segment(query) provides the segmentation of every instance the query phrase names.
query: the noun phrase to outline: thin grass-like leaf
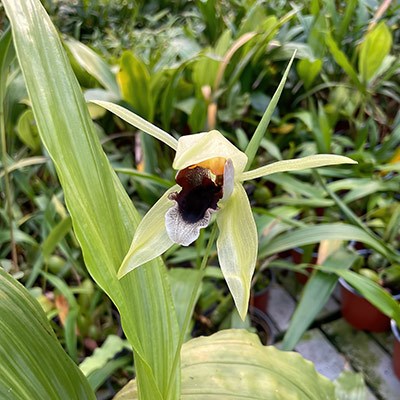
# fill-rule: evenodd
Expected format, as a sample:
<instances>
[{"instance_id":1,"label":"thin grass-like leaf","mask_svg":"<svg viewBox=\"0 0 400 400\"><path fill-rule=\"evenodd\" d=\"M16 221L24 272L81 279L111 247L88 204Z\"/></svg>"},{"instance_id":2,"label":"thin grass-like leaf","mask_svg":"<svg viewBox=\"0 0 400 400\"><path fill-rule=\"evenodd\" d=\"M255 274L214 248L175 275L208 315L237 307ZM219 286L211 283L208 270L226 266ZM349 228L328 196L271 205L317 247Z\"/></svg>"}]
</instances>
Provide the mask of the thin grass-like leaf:
<instances>
[{"instance_id":1,"label":"thin grass-like leaf","mask_svg":"<svg viewBox=\"0 0 400 400\"><path fill-rule=\"evenodd\" d=\"M335 275L320 271L316 271L310 278L305 286L300 300L291 319L290 325L285 334L282 345L282 350L293 350L303 334L324 306L328 300L337 283L337 276ZM357 258L357 254L343 250L334 253L331 257L328 258L324 264L333 268L337 267L342 268L350 268Z\"/></svg>"},{"instance_id":2,"label":"thin grass-like leaf","mask_svg":"<svg viewBox=\"0 0 400 400\"><path fill-rule=\"evenodd\" d=\"M271 100L247 147L245 152L248 158L248 161L246 166L246 170L250 168L251 164L253 161L262 139L264 136L267 129L273 113L277 105L285 84L292 64L297 51L295 51L291 58L282 78L280 83Z\"/></svg>"},{"instance_id":3,"label":"thin grass-like leaf","mask_svg":"<svg viewBox=\"0 0 400 400\"><path fill-rule=\"evenodd\" d=\"M47 259L51 254L60 242L72 228L71 219L70 217L66 217L57 224L51 231L42 245L43 255L44 260L47 261Z\"/></svg>"},{"instance_id":4,"label":"thin grass-like leaf","mask_svg":"<svg viewBox=\"0 0 400 400\"><path fill-rule=\"evenodd\" d=\"M346 217L348 221L357 226L366 233L377 246L371 246L375 249L390 260L392 260L396 262L400 262L400 255L393 249L389 246L370 229L366 226L354 212L328 187L317 171L312 171L317 180L320 184L326 191L330 197L334 200L336 204Z\"/></svg>"},{"instance_id":5,"label":"thin grass-like leaf","mask_svg":"<svg viewBox=\"0 0 400 400\"><path fill-rule=\"evenodd\" d=\"M259 249L259 257L261 258L293 248L315 243L319 243L323 240L355 240L364 243L384 255L387 255L387 250L382 245L363 230L352 225L339 223L337 224L322 224L314 226L309 226L285 233L275 238Z\"/></svg>"},{"instance_id":6,"label":"thin grass-like leaf","mask_svg":"<svg viewBox=\"0 0 400 400\"><path fill-rule=\"evenodd\" d=\"M332 272L343 278L348 283L352 286L364 297L372 304L378 308L382 313L395 320L397 325L400 326L400 305L388 292L375 282L353 271L342 269L333 268L326 266L322 266L320 267L323 271Z\"/></svg>"},{"instance_id":7,"label":"thin grass-like leaf","mask_svg":"<svg viewBox=\"0 0 400 400\"><path fill-rule=\"evenodd\" d=\"M329 32L326 36L326 43L330 52L334 58L337 63L341 66L353 82L357 87L360 92L364 94L366 89L364 85L361 83L355 70L346 56L339 48L338 44L335 41Z\"/></svg>"}]
</instances>

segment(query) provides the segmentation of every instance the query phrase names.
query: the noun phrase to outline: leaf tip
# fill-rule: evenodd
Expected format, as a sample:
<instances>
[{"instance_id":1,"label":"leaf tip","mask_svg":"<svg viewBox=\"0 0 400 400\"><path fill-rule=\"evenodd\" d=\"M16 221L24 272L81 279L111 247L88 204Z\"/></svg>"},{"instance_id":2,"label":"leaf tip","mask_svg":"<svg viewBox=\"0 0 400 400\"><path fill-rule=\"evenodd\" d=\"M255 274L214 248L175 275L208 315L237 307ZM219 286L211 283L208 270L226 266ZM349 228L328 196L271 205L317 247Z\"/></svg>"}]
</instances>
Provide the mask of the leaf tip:
<instances>
[{"instance_id":1,"label":"leaf tip","mask_svg":"<svg viewBox=\"0 0 400 400\"><path fill-rule=\"evenodd\" d=\"M117 277L119 280L123 278L126 274L132 270L132 268L128 268L130 267L125 263L123 263L119 269L117 275Z\"/></svg>"}]
</instances>

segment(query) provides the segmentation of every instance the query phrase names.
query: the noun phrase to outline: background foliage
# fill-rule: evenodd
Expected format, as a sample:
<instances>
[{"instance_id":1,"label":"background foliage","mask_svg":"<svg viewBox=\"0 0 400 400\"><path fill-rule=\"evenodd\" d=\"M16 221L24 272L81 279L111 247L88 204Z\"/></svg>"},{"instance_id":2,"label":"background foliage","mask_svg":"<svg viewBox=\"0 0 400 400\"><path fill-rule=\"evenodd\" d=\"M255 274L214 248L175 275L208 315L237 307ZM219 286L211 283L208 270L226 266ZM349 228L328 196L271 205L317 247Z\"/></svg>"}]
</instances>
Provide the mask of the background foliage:
<instances>
[{"instance_id":1,"label":"background foliage","mask_svg":"<svg viewBox=\"0 0 400 400\"><path fill-rule=\"evenodd\" d=\"M329 293L336 280L327 270L351 268L362 276L384 285L394 294L400 291L399 220L400 103L399 72L399 5L389 1L385 10L374 0L335 2L329 0L288 3L283 1L155 1L151 2L42 0L61 36L63 45L86 100L93 98L116 101L178 137L216 127L243 151L280 81L294 49L298 50L282 96L252 167L274 161L323 152L348 155L359 162L358 166L325 168L318 173L276 174L245 186L255 212L259 236L259 269L272 256L269 266L294 268L285 252L295 247L303 247L305 263L320 241L342 239L342 252L327 261L326 270L311 278L309 293ZM87 372L91 385L108 398L132 377L131 355L121 339L105 345L110 334L122 338L118 311L104 292L121 308L136 308L115 298L114 285L126 292L139 292L132 282L117 281L103 271L117 269L127 247L139 214L143 214L173 182L172 151L94 105L88 107L96 129L88 129L93 144L98 138L102 147L96 145L92 164L88 155L93 148L72 141L80 122L90 121L88 114L65 134L58 150L38 134L40 110L32 110L27 91L47 94L43 100L66 107L70 102L45 89L48 82L38 80L36 89L26 87L19 65L12 56L8 75L2 65L4 117L4 133L2 142L0 255L3 268L13 274L39 300L58 338L73 360L81 361L102 344L106 349L101 368ZM209 266L192 324L196 331L210 333L229 323L232 303L217 269ZM199 266L208 232L204 232L195 247L183 248L174 247L163 256L168 268ZM165 309L173 301L164 285L164 270L158 261L153 264L161 271L147 293L135 299L137 308L154 297ZM296 318L284 342L291 349L318 311L302 314L299 306ZM79 244L91 229L105 246L101 256L94 250L83 257ZM86 194L83 198L73 197L77 191L68 174L79 175L82 170L92 172L91 178L82 178L80 185ZM49 158L57 153L68 159L72 171L65 171ZM138 211L133 208L105 160L109 161ZM172 294L182 293L174 286L183 284L172 268ZM0 30L4 35L9 24L0 5ZM84 209L85 196L100 204L94 209ZM379 306L388 307L385 299L373 292L371 297ZM113 232L102 229L102 220L115 221ZM160 322L151 332L162 337L165 324ZM63 76L53 76L49 65L48 80L62 81ZM171 330L177 329L176 316L169 316ZM341 271L354 285L361 284L349 273ZM81 157L73 158L72 146L77 146ZM108 251L111 242L119 249L114 255ZM72 201L83 208L74 215ZM55 109L53 119L59 122L62 117ZM202 324L204 314L213 325ZM110 375L109 386L101 385ZM261 272L253 285L261 283ZM64 191L60 186L58 175L64 183ZM89 229L90 221L100 221Z\"/></svg>"}]
</instances>

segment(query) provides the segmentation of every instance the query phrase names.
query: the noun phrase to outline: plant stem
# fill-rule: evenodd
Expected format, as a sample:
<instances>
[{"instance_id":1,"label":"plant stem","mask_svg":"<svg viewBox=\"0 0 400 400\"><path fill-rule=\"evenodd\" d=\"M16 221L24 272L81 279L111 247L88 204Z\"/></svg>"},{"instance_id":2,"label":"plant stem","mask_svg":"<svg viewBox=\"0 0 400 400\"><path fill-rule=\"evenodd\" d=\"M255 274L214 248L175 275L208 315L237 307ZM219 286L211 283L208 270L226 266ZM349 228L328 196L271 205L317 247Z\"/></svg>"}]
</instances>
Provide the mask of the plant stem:
<instances>
[{"instance_id":1,"label":"plant stem","mask_svg":"<svg viewBox=\"0 0 400 400\"><path fill-rule=\"evenodd\" d=\"M5 184L6 204L7 202L6 209L9 220L10 230L10 237L12 257L13 264L16 272L18 271L18 260L15 241L14 239L13 224L13 218L11 204L11 193L8 170L7 154L6 149L6 142L4 109L4 105L2 100L0 98L0 131L1 137L2 157L4 173Z\"/></svg>"},{"instance_id":2,"label":"plant stem","mask_svg":"<svg viewBox=\"0 0 400 400\"><path fill-rule=\"evenodd\" d=\"M172 367L171 374L168 384L167 391L167 398L170 399L170 394L171 384L175 377L176 371L180 357L181 350L183 343L191 318L197 297L198 291L201 283L204 276L210 252L213 244L215 240L217 228L217 224L214 222L212 229L205 253L203 257L202 262L198 271L197 270L197 275L192 292L188 307L187 308L185 317L183 325L180 334Z\"/></svg>"}]
</instances>

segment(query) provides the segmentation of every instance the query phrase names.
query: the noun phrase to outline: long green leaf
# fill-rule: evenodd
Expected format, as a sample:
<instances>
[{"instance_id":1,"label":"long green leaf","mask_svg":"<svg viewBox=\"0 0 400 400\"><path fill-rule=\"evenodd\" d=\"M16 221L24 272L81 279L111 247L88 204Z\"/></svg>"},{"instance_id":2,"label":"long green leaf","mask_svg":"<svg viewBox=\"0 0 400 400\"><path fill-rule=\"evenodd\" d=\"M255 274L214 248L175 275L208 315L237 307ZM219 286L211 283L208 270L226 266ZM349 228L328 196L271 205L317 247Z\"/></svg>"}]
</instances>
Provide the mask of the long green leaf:
<instances>
[{"instance_id":1,"label":"long green leaf","mask_svg":"<svg viewBox=\"0 0 400 400\"><path fill-rule=\"evenodd\" d=\"M184 268L174 268L169 271L169 277L171 284L171 288L178 319L181 330L183 325L189 301L192 293L195 288L195 284L197 276L200 271L192 269ZM198 297L201 293L201 285L198 289ZM197 302L197 298L195 302Z\"/></svg>"},{"instance_id":2,"label":"long green leaf","mask_svg":"<svg viewBox=\"0 0 400 400\"><path fill-rule=\"evenodd\" d=\"M361 93L365 93L365 87L360 81L358 77L356 72L344 53L340 50L337 44L329 32L326 36L326 43L328 47L330 52L336 61L345 71Z\"/></svg>"},{"instance_id":3,"label":"long green leaf","mask_svg":"<svg viewBox=\"0 0 400 400\"><path fill-rule=\"evenodd\" d=\"M272 346L262 346L257 336L245 330L223 330L209 337L202 337L191 340L182 347L182 400L201 400L205 399L222 400L230 399L279 400L299 399L318 400L335 400L334 387L330 381L316 372L311 362L305 360L300 354L292 352L283 352ZM113 400L137 400L136 384L132 380Z\"/></svg>"},{"instance_id":4,"label":"long green leaf","mask_svg":"<svg viewBox=\"0 0 400 400\"><path fill-rule=\"evenodd\" d=\"M24 287L0 268L0 398L11 400L40 400L47 399L62 400L67 399L76 400L95 399L94 394L83 374L62 349L40 305Z\"/></svg>"},{"instance_id":5,"label":"long green leaf","mask_svg":"<svg viewBox=\"0 0 400 400\"><path fill-rule=\"evenodd\" d=\"M316 271L311 277L304 288L301 298L290 321L290 325L284 336L281 350L292 350L297 344L306 330L324 306L328 300L337 283L337 276L335 275L320 271ZM349 268L357 258L357 254L343 250L335 252L325 261L324 265L332 267Z\"/></svg>"},{"instance_id":6,"label":"long green leaf","mask_svg":"<svg viewBox=\"0 0 400 400\"><path fill-rule=\"evenodd\" d=\"M6 83L8 75L8 68L10 64L15 57L15 53L12 42L11 30L7 29L3 34L0 39L0 103L3 103L6 91Z\"/></svg>"},{"instance_id":7,"label":"long green leaf","mask_svg":"<svg viewBox=\"0 0 400 400\"><path fill-rule=\"evenodd\" d=\"M246 166L246 170L249 169L258 149L262 139L264 136L267 129L273 113L277 105L285 84L292 64L295 56L297 52L294 52L285 71L280 83L271 100L247 147L245 152L248 157L248 161Z\"/></svg>"},{"instance_id":8,"label":"long green leaf","mask_svg":"<svg viewBox=\"0 0 400 400\"><path fill-rule=\"evenodd\" d=\"M118 281L116 273L128 249L136 227L139 222L139 216L110 165L101 147L84 99L57 33L39 0L12 1L4 0L4 5L12 26L14 43L29 94L42 141L47 149L56 167L65 195L66 203L72 218L74 231L80 243L87 268L95 280L111 298L120 312L124 330L134 350L135 363L141 399L162 399L167 387L177 343L179 330L165 268L159 259L147 264ZM176 399L179 392L179 371L172 386Z\"/></svg>"},{"instance_id":9,"label":"long green leaf","mask_svg":"<svg viewBox=\"0 0 400 400\"><path fill-rule=\"evenodd\" d=\"M360 228L347 224L342 224L323 224L301 228L284 234L277 237L272 240L259 250L259 257L261 258L287 250L288 250L294 247L300 247L309 244L318 243L324 240L355 240L364 243L384 255L388 254L386 249L381 244Z\"/></svg>"},{"instance_id":10,"label":"long green leaf","mask_svg":"<svg viewBox=\"0 0 400 400\"><path fill-rule=\"evenodd\" d=\"M66 235L71 229L72 225L71 224L71 217L66 217L57 224L52 230L47 237L42 246L44 260L47 261L47 259L55 249L59 243Z\"/></svg>"},{"instance_id":11,"label":"long green leaf","mask_svg":"<svg viewBox=\"0 0 400 400\"><path fill-rule=\"evenodd\" d=\"M385 290L375 282L361 275L349 270L332 268L325 266L321 266L321 269L325 271L332 272L343 278L348 283L352 286L363 296L387 316L394 319L399 327L400 325L400 304Z\"/></svg>"},{"instance_id":12,"label":"long green leaf","mask_svg":"<svg viewBox=\"0 0 400 400\"><path fill-rule=\"evenodd\" d=\"M372 247L386 257L396 262L400 262L400 255L384 241L379 237L361 221L359 217L330 189L325 183L318 172L314 170L313 173L317 180L320 184L326 191L346 217L348 221L357 226L367 234L376 245L372 245ZM370 242L362 241L367 244Z\"/></svg>"},{"instance_id":13,"label":"long green leaf","mask_svg":"<svg viewBox=\"0 0 400 400\"><path fill-rule=\"evenodd\" d=\"M348 0L347 3L342 20L341 21L337 35L338 39L338 42L341 43L343 37L346 33L348 30L348 28L354 15L354 10L357 5L358 1L359 0Z\"/></svg>"}]
</instances>

